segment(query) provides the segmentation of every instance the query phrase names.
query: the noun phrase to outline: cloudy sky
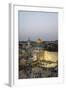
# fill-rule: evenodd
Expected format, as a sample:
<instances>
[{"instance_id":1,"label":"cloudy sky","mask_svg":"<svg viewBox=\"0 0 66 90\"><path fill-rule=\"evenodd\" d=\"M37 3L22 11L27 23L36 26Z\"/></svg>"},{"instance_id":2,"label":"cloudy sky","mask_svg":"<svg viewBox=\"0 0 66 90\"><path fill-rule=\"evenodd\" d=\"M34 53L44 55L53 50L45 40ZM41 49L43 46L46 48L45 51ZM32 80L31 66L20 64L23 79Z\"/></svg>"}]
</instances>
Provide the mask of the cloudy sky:
<instances>
[{"instance_id":1,"label":"cloudy sky","mask_svg":"<svg viewBox=\"0 0 66 90\"><path fill-rule=\"evenodd\" d=\"M18 11L18 32L19 36L18 34L19 37L19 41L26 41L29 37L30 39L30 40L34 41L35 40L39 38L40 38L45 41L56 40L58 40L58 13L53 13L55 12L51 13L53 12L39 12L35 11L37 12L33 11Z\"/></svg>"}]
</instances>

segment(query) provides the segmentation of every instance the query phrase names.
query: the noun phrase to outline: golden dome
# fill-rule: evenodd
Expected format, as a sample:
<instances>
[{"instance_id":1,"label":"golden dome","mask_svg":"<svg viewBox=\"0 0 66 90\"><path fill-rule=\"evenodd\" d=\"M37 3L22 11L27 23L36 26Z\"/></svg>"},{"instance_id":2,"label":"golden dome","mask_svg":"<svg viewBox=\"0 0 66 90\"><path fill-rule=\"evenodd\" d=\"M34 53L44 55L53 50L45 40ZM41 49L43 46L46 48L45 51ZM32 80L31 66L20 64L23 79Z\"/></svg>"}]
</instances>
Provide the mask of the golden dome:
<instances>
[{"instance_id":1,"label":"golden dome","mask_svg":"<svg viewBox=\"0 0 66 90\"><path fill-rule=\"evenodd\" d=\"M36 41L36 43L42 43L44 41L42 39L38 38Z\"/></svg>"}]
</instances>

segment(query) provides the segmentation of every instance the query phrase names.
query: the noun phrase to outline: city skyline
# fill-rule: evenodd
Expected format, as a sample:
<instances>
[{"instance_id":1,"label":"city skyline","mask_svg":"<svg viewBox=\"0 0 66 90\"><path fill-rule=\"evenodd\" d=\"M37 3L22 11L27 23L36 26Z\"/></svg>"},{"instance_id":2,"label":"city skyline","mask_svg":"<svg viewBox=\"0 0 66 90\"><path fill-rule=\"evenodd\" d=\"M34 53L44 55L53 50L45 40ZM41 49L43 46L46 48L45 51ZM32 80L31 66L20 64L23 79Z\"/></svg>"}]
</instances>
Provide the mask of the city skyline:
<instances>
[{"instance_id":1,"label":"city skyline","mask_svg":"<svg viewBox=\"0 0 66 90\"><path fill-rule=\"evenodd\" d=\"M29 37L31 41L34 41L38 39L39 38L43 40L44 41L53 41L58 40L58 13L54 12L39 12L35 11L37 12L33 11L18 11L18 35L19 41L27 41Z\"/></svg>"}]
</instances>

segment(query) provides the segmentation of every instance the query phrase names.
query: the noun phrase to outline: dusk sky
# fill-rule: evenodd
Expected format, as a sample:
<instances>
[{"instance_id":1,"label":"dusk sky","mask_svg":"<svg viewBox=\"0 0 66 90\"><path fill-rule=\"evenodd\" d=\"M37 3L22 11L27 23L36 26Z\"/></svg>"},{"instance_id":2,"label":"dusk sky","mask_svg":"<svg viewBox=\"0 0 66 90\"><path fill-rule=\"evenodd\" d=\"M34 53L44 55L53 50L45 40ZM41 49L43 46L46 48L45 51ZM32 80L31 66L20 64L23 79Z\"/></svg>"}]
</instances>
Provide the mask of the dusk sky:
<instances>
[{"instance_id":1,"label":"dusk sky","mask_svg":"<svg viewBox=\"0 0 66 90\"><path fill-rule=\"evenodd\" d=\"M45 41L58 40L58 13L53 13L55 12L51 13L53 12L39 12L41 11L37 12L38 11L34 12L36 11L18 11L18 30L19 36L18 34L19 38L19 41L24 41L28 40L29 37L31 41L32 40L33 41L38 39L39 38L40 38Z\"/></svg>"}]
</instances>

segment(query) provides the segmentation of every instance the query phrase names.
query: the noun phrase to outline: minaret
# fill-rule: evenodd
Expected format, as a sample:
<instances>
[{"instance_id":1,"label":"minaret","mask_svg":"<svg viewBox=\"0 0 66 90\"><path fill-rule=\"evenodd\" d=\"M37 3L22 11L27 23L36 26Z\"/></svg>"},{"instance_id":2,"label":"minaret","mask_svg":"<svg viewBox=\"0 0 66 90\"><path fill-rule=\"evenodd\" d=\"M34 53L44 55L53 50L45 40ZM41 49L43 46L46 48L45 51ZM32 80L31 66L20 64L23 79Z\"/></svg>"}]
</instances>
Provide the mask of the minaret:
<instances>
[{"instance_id":1,"label":"minaret","mask_svg":"<svg viewBox=\"0 0 66 90\"><path fill-rule=\"evenodd\" d=\"M28 43L27 41L28 47L29 49L30 47L30 38L28 36Z\"/></svg>"}]
</instances>

